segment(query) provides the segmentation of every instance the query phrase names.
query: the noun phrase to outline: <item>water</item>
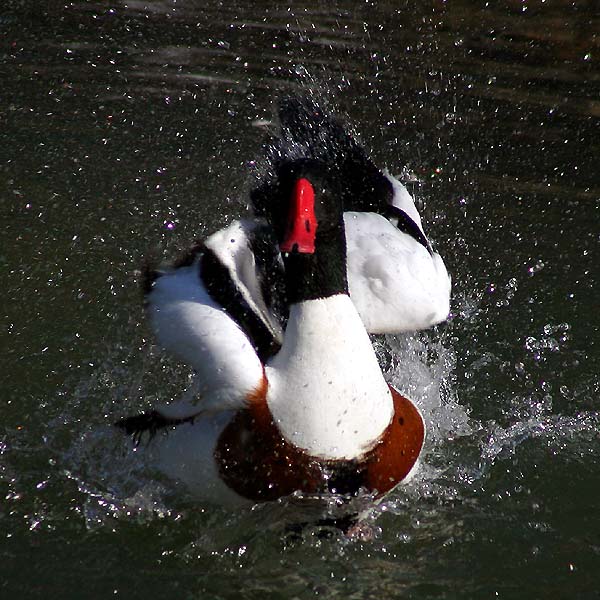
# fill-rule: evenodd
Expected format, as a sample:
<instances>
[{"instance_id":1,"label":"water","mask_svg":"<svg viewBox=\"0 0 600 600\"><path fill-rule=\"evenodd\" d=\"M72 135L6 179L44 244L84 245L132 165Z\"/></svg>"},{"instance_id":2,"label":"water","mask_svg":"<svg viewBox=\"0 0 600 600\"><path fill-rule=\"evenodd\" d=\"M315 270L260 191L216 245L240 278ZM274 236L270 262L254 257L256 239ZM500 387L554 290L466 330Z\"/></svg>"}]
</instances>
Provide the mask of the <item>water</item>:
<instances>
[{"instance_id":1,"label":"water","mask_svg":"<svg viewBox=\"0 0 600 600\"><path fill-rule=\"evenodd\" d=\"M144 2L5 2L0 9L2 34L0 186L2 201L2 424L0 428L0 588L2 597L305 598L311 597L390 598L595 598L600 561L599 314L597 298L600 186L597 163L599 99L597 18L593 2L416 3L317 4L231 3L157 0ZM153 473L110 426L114 419L180 393L190 374L155 348L142 312L135 274L146 252L170 253L237 217L245 208L251 160L259 158L263 132L258 123L272 118L275 95L307 87L317 88L351 121L376 160L394 173L410 173L425 222L454 278L451 320L438 329L409 336L377 339L377 349L389 379L418 402L427 418L428 438L421 472L370 515L373 539L323 538L310 528L301 540L289 539L283 523L306 510L287 501L234 514L198 504Z\"/></svg>"}]
</instances>

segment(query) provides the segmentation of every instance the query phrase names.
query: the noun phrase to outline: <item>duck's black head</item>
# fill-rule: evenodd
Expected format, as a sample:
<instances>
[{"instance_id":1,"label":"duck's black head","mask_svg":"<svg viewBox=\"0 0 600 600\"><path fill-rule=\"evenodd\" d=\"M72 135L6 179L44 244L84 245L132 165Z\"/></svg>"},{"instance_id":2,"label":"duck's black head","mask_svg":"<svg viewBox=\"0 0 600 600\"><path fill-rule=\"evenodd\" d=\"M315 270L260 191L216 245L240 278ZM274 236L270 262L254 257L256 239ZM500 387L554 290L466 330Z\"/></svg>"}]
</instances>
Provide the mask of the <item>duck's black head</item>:
<instances>
[{"instance_id":1,"label":"duck's black head","mask_svg":"<svg viewBox=\"0 0 600 600\"><path fill-rule=\"evenodd\" d=\"M291 252L295 249L301 253L313 253L318 227L320 235L331 229L337 229L343 219L342 189L337 178L337 173L328 169L326 164L318 160L310 159L301 159L282 165L263 215L271 225L280 244L284 245L281 252Z\"/></svg>"},{"instance_id":2,"label":"duck's black head","mask_svg":"<svg viewBox=\"0 0 600 600\"><path fill-rule=\"evenodd\" d=\"M321 298L348 292L346 266L346 245L340 182L336 179L336 173L330 172L322 162L310 159L304 159L287 164L280 174L277 193L267 217L273 228L284 260L288 300L292 303L308 299Z\"/></svg>"}]
</instances>

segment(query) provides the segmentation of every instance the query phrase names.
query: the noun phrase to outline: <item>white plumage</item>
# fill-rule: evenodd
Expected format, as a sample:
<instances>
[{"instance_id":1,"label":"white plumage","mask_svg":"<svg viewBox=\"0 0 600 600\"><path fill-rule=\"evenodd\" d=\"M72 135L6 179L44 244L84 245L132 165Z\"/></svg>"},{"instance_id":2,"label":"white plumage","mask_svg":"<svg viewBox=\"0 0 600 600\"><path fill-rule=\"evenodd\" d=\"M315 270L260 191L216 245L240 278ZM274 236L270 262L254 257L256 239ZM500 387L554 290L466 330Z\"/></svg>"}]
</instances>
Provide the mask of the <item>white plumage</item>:
<instances>
[{"instance_id":1,"label":"white plumage","mask_svg":"<svg viewBox=\"0 0 600 600\"><path fill-rule=\"evenodd\" d=\"M441 257L436 252L431 253L409 235L400 231L386 218L374 213L347 212L344 218L346 226L348 257L348 279L350 295L369 333L393 333L423 329L444 321L449 313L450 280Z\"/></svg>"},{"instance_id":2,"label":"white plumage","mask_svg":"<svg viewBox=\"0 0 600 600\"><path fill-rule=\"evenodd\" d=\"M195 382L181 400L121 421L119 425L136 436L175 424L175 428L148 449L160 470L185 483L191 492L206 500L232 505L244 498L268 498L270 472L279 476L278 488L288 494L314 477L310 461L321 460L327 469L337 460L343 486L348 469L356 469L354 485L383 485L389 490L414 467L423 442L424 426L415 405L388 387L367 334L400 332L427 328L446 319L449 311L450 280L443 261L427 241L416 206L403 184L377 169L350 137L345 135L335 122L295 104L294 111L285 113L287 135L304 139L308 159L295 157L302 177L329 178L337 184L318 188L320 207L336 207L335 220L325 210L322 227L335 223L336 243L321 237L320 263L295 262L291 271L279 253L282 242L277 210L289 202L280 179L291 173L284 162L255 198L262 218L238 220L207 238L193 260L154 274L146 298L148 317L160 344L196 370ZM263 475L259 494L246 487L253 474L236 466L245 464L244 445L247 441L260 458L250 467ZM310 155L321 126L338 145L331 156L323 148ZM285 290L298 294L297 286L290 285L290 279L307 287L307 294L285 304ZM368 458L378 447L402 450L400 456ZM309 479L293 480L294 459ZM338 266L333 278L322 277L332 259ZM262 442L283 456L260 455ZM310 282L315 273L320 278L316 296ZM328 164L332 156L345 160L341 166ZM366 167L364 179L354 171L361 163ZM302 270L304 264L319 265L320 270ZM293 245L291 254L308 252ZM328 281L340 286L327 293ZM343 212L346 200L354 210ZM347 253L343 257L344 229ZM260 460L270 464L264 472ZM323 474L319 486L328 485ZM307 233L313 221L305 220Z\"/></svg>"}]
</instances>

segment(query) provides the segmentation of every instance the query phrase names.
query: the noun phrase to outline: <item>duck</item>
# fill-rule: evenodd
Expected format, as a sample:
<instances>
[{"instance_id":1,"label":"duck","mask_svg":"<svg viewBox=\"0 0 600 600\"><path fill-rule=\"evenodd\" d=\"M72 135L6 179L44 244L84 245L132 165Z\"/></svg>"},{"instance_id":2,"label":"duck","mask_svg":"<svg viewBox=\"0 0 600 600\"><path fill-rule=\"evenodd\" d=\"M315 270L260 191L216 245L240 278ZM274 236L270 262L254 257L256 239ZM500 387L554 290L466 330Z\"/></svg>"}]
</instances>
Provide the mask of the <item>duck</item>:
<instances>
[{"instance_id":1,"label":"duck","mask_svg":"<svg viewBox=\"0 0 600 600\"><path fill-rule=\"evenodd\" d=\"M323 162L342 184L341 188L347 244L347 265L350 295L369 334L394 334L425 329L445 321L449 313L451 281L443 260L426 235L413 199L405 186L387 171L377 167L343 121L314 98L291 96L280 101L279 110L280 128L276 136L264 145L269 168L250 194L255 215L262 217L275 206L284 206L282 185L285 180L282 176L294 160L308 157Z\"/></svg>"},{"instance_id":2,"label":"duck","mask_svg":"<svg viewBox=\"0 0 600 600\"><path fill-rule=\"evenodd\" d=\"M270 170L250 193L255 216L235 221L192 247L167 270L147 268L143 277L147 316L161 345L195 369L194 383L179 400L121 420L115 424L132 437L136 446L149 434L144 450L158 469L201 500L228 506L274 500L294 493L355 495L364 490L381 498L415 471L424 441L426 427L417 406L386 382L369 335L425 328L444 320L448 313L450 280L442 260L425 235L416 207L405 187L390 174L377 168L352 136L314 102L291 100L280 103L280 136L270 143Z\"/></svg>"}]
</instances>

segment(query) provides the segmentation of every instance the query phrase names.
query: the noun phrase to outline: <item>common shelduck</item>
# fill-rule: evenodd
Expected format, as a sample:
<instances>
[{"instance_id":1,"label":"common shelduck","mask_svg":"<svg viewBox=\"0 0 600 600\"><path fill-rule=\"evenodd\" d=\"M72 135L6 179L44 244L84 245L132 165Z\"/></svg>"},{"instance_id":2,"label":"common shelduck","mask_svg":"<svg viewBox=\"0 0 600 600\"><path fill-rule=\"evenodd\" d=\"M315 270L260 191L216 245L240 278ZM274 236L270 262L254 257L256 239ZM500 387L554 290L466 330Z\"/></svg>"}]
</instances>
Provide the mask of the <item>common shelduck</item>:
<instances>
[{"instance_id":1,"label":"common shelduck","mask_svg":"<svg viewBox=\"0 0 600 600\"><path fill-rule=\"evenodd\" d=\"M271 143L271 168L251 193L256 217L237 221L196 245L168 271L147 270L145 282L147 314L160 343L196 370L194 385L180 400L116 423L139 442L146 431L151 439L143 448L161 471L184 484L196 497L223 505L272 500L296 492L353 494L363 489L381 496L402 481L414 468L424 441L424 423L415 405L386 383L368 334L425 328L447 318L450 283L444 264L427 239L411 196L397 180L376 168L356 141L313 102L291 100L281 104L281 135Z\"/></svg>"}]
</instances>

